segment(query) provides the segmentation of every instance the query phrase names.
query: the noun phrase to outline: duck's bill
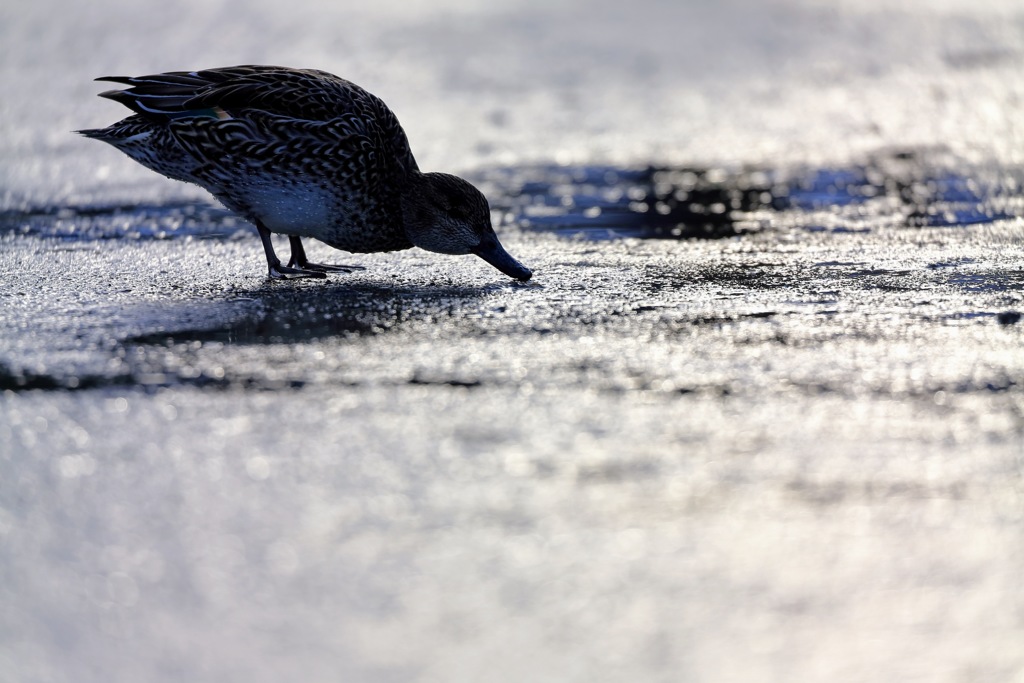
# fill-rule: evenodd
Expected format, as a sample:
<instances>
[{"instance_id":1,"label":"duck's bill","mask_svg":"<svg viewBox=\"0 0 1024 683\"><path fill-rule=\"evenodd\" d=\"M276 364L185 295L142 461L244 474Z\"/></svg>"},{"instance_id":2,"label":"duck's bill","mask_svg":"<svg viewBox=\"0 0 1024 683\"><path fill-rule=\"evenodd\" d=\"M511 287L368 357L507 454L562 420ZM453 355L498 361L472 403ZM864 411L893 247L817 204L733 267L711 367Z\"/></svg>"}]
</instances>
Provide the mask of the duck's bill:
<instances>
[{"instance_id":1,"label":"duck's bill","mask_svg":"<svg viewBox=\"0 0 1024 683\"><path fill-rule=\"evenodd\" d=\"M495 235L491 234L485 236L479 245L471 249L471 251L505 274L513 278L524 282L530 279L532 275L532 271L523 265L504 250L500 243Z\"/></svg>"}]
</instances>

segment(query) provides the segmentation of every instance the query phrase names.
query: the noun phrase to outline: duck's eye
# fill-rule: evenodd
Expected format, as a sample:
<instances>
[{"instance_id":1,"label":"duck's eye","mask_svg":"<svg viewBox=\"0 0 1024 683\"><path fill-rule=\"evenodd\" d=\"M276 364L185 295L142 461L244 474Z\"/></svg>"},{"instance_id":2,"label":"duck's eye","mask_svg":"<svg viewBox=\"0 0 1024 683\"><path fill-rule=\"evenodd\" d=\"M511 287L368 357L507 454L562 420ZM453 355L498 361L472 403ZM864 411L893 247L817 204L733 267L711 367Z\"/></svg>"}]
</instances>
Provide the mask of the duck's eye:
<instances>
[{"instance_id":1,"label":"duck's eye","mask_svg":"<svg viewBox=\"0 0 1024 683\"><path fill-rule=\"evenodd\" d=\"M450 197L443 196L436 198L433 203L437 211L458 220L468 218L468 213L464 205L457 201L452 201Z\"/></svg>"}]
</instances>

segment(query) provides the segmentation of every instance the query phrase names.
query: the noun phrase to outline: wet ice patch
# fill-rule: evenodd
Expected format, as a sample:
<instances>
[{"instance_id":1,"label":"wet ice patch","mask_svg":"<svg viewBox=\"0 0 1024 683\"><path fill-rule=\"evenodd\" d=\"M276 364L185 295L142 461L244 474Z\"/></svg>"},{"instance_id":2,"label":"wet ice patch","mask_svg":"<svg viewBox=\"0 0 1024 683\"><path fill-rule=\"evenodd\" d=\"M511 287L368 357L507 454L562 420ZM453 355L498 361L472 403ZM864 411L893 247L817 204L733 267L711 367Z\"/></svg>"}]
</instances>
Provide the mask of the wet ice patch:
<instances>
[{"instance_id":1,"label":"wet ice patch","mask_svg":"<svg viewBox=\"0 0 1024 683\"><path fill-rule=\"evenodd\" d=\"M809 228L816 231L863 231L882 226L915 228L926 227L955 227L988 223L1023 215L1022 190L1024 179L1020 169L989 170L976 168L973 174L969 166L941 157L935 152L920 150L878 154L863 163L843 168L824 168L793 173L781 183L779 204L794 214L805 212L814 217L828 211L833 217L822 224L812 223Z\"/></svg>"},{"instance_id":2,"label":"wet ice patch","mask_svg":"<svg viewBox=\"0 0 1024 683\"><path fill-rule=\"evenodd\" d=\"M657 167L630 169L596 166L574 167L543 166L486 170L478 178L504 222L529 230L593 239L636 238L671 239L732 237L766 230L799 229L814 232L864 232L882 228L955 227L988 223L1024 215L1024 172L1020 169L975 169L933 150L883 151L860 163L842 167L741 168Z\"/></svg>"},{"instance_id":3,"label":"wet ice patch","mask_svg":"<svg viewBox=\"0 0 1024 683\"><path fill-rule=\"evenodd\" d=\"M229 239L253 232L253 227L230 211L212 204L173 202L168 204L95 206L84 205L31 207L0 212L0 235L10 234L78 241L113 239L169 239L187 237L215 239Z\"/></svg>"},{"instance_id":4,"label":"wet ice patch","mask_svg":"<svg viewBox=\"0 0 1024 683\"><path fill-rule=\"evenodd\" d=\"M480 174L486 194L492 197L492 207L502 213L504 222L528 229L596 239L629 237L650 238L717 238L734 236L759 229L750 219L759 212L775 209L771 174L761 171L734 173L715 168L663 168L625 169L610 167L565 167L540 166L514 169L493 169Z\"/></svg>"}]
</instances>

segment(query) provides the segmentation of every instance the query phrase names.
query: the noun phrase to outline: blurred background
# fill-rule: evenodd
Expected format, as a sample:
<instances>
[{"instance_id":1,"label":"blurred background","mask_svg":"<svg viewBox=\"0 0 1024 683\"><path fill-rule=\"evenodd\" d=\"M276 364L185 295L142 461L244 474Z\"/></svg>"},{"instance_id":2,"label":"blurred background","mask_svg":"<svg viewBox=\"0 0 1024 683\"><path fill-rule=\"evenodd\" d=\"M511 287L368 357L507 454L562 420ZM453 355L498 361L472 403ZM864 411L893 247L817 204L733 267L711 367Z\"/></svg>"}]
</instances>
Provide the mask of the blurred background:
<instances>
[{"instance_id":1,"label":"blurred background","mask_svg":"<svg viewBox=\"0 0 1024 683\"><path fill-rule=\"evenodd\" d=\"M88 3L15 0L0 7L0 70L5 96L0 104L0 182L6 206L26 200L106 199L129 188L133 198L199 191L167 182L68 132L103 125L124 116L123 108L94 96L108 86L91 81L98 75L131 75L249 63L265 63L325 69L359 83L388 102L403 122L422 168L455 171L528 162L648 164L770 163L843 163L849 156L887 146L947 146L968 158L1019 164L1024 148L1019 124L1024 98L1021 9L1014 0L942 0L911 2L768 0L764 2L641 0L637 2L577 1L298 2L189 0L172 3L103 1Z\"/></svg>"}]
</instances>

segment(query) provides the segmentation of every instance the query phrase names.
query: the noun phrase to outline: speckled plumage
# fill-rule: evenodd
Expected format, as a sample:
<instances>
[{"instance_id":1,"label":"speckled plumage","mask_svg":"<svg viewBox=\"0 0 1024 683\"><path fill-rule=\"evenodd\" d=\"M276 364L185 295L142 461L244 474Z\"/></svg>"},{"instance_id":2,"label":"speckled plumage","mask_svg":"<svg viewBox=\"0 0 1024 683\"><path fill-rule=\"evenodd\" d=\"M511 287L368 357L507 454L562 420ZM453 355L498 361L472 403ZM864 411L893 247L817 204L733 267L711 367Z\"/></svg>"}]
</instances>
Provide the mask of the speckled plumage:
<instances>
[{"instance_id":1,"label":"speckled plumage","mask_svg":"<svg viewBox=\"0 0 1024 683\"><path fill-rule=\"evenodd\" d=\"M129 89L104 92L100 95L128 106L135 114L106 128L79 132L109 143L147 167L168 177L201 185L231 209L255 223L263 237L272 276L276 276L269 231L291 236L294 262L298 237L314 237L336 248L352 252L381 252L418 246L443 253L476 253L514 278L528 279L530 271L503 252L492 231L486 201L472 185L454 176L420 173L399 120L382 100L353 83L323 71L266 66L241 66L190 72L173 72L140 77L107 77L99 79L130 85Z\"/></svg>"}]
</instances>

